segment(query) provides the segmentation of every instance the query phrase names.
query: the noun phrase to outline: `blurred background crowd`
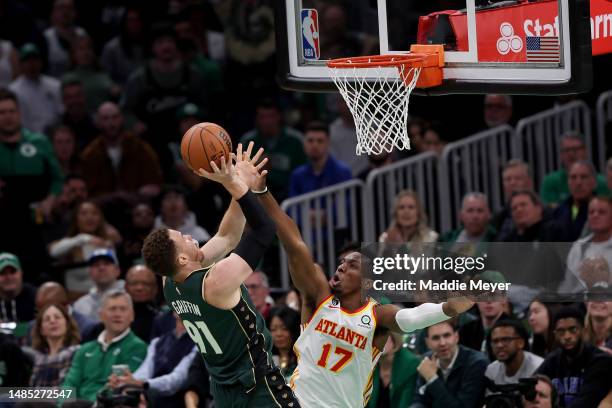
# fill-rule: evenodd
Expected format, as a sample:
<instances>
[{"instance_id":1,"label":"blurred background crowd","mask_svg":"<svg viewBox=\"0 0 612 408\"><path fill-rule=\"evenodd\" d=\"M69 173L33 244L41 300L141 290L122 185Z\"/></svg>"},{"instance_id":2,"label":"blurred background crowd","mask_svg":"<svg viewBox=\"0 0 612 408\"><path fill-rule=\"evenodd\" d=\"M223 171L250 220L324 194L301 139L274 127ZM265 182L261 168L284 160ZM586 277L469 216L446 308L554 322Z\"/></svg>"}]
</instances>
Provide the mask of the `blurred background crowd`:
<instances>
[{"instance_id":1,"label":"blurred background crowd","mask_svg":"<svg viewBox=\"0 0 612 408\"><path fill-rule=\"evenodd\" d=\"M0 349L0 386L73 385L81 399L93 401L100 389L132 385L145 388L154 406L204 406L210 402L206 371L182 325L163 303L159 277L143 265L140 252L144 238L155 228L169 227L190 235L203 245L215 232L231 198L220 186L193 174L180 159L180 137L193 125L201 121L217 122L228 130L234 143L254 141L270 157L268 187L279 201L356 178L365 180L371 171L431 150L440 156L446 144L482 130L505 124L514 125L521 117L567 101L571 98L490 96L413 97L409 130L413 150L375 156L355 156L355 128L349 109L338 94L309 94L281 90L275 82L276 66L273 1L269 0L0 1L0 312L2 331ZM580 392L554 379L571 377L592 385L591 401L607 395L611 384L599 383L612 364L600 356L612 353L612 301L601 301L562 305L533 300L516 308L510 300L480 303L460 320L403 337L393 335L376 375L376 388L370 407L438 406L431 395L419 393L426 375L420 359L428 350L457 357L457 349L470 370L445 372L444 379L450 401L464 391L476 407L484 395L485 375L494 381L533 375L544 360L541 395L560 394L564 406L596 406L570 404ZM393 202L393 219L379 241L408 244L553 241L578 242L571 259L577 279L589 287L609 288L612 259L612 158L602 170L589 163L584 135L574 132L560 135L559 168L535 187L529 163L515 158L504 164L502 184L507 202L500 211L493 211L486 195L476 192L465 195L458 216L462 226L452 231L433 231L418 191L402 191ZM292 348L299 332L299 295L273 289L280 285L278 249L273 247L259 271L245 283L273 334L275 354L286 375L296 366ZM336 31L337 56L349 55L370 45L350 33L355 27L342 8L331 4L319 13ZM595 90L581 97L591 106L597 94L612 87L604 69L610 58L595 60ZM585 353L580 363L593 360L594 369L558 363L568 353ZM121 342L112 364L104 356ZM612 157L608 135L606 157Z\"/></svg>"}]
</instances>

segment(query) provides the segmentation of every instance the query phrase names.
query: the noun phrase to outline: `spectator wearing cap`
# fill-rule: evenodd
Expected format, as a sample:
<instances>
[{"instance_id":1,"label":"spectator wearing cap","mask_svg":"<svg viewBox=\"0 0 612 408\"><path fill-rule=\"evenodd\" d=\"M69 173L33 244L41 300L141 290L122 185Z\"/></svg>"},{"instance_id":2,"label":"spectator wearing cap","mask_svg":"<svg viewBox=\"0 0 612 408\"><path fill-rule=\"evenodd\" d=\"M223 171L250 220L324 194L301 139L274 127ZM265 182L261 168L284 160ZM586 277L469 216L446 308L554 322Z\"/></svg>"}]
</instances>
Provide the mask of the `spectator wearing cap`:
<instances>
[{"instance_id":1,"label":"spectator wearing cap","mask_svg":"<svg viewBox=\"0 0 612 408\"><path fill-rule=\"evenodd\" d=\"M79 312L93 319L98 319L103 296L108 292L124 288L125 282L119 279L120 270L116 256L113 250L102 248L94 251L88 260L89 269L89 273L94 285L86 295L78 299L74 304L74 309Z\"/></svg>"},{"instance_id":2,"label":"spectator wearing cap","mask_svg":"<svg viewBox=\"0 0 612 408\"><path fill-rule=\"evenodd\" d=\"M48 53L47 70L50 75L59 78L67 71L70 66L70 60L69 49L72 41L79 37L87 36L87 32L82 28L75 25L76 15L76 11L73 0L54 0L50 18L51 26L45 30L43 34L46 41Z\"/></svg>"},{"instance_id":3,"label":"spectator wearing cap","mask_svg":"<svg viewBox=\"0 0 612 408\"><path fill-rule=\"evenodd\" d=\"M158 23L152 28L151 37L151 49L153 58L133 73L127 81L121 102L121 107L139 121L138 128L145 130L147 139L158 154L165 173L172 171L171 157L166 145L174 138L178 123L176 113L178 108L188 102L192 102L200 106L208 106L208 90L202 77L197 70L181 59L174 31L170 25L165 23Z\"/></svg>"},{"instance_id":4,"label":"spectator wearing cap","mask_svg":"<svg viewBox=\"0 0 612 408\"><path fill-rule=\"evenodd\" d=\"M27 43L20 48L20 56L21 75L10 84L9 89L17 95L24 126L28 129L35 132L42 132L57 122L62 112L62 104L60 88L60 83L57 79L42 74L43 63L39 49L34 43Z\"/></svg>"},{"instance_id":5,"label":"spectator wearing cap","mask_svg":"<svg viewBox=\"0 0 612 408\"><path fill-rule=\"evenodd\" d=\"M201 244L209 240L211 236L206 230L197 224L196 216L189 208L187 204L185 190L179 186L169 186L164 189L161 195L160 215L156 216L154 227L155 229L164 228L168 228L176 230L185 235L190 235Z\"/></svg>"},{"instance_id":6,"label":"spectator wearing cap","mask_svg":"<svg viewBox=\"0 0 612 408\"><path fill-rule=\"evenodd\" d=\"M566 200L570 195L568 180L568 173L571 167L575 162L588 159L588 154L584 140L584 136L574 131L571 131L561 136L559 143L560 143L559 161L562 166L560 170L547 174L542 181L540 193L543 204L549 206L555 206ZM597 174L596 177L596 194L608 194L605 176Z\"/></svg>"},{"instance_id":7,"label":"spectator wearing cap","mask_svg":"<svg viewBox=\"0 0 612 408\"><path fill-rule=\"evenodd\" d=\"M12 253L4 252L0 254L0 322L26 322L32 320L35 316L35 303L36 289L32 285L23 282L23 274L21 264L19 258Z\"/></svg>"},{"instance_id":8,"label":"spectator wearing cap","mask_svg":"<svg viewBox=\"0 0 612 408\"><path fill-rule=\"evenodd\" d=\"M510 384L518 383L521 378L531 377L542 363L544 359L526 350L528 347L528 335L527 331L520 321L511 319L499 320L492 327L489 335L489 339L495 359L487 368L485 376L497 385Z\"/></svg>"},{"instance_id":9,"label":"spectator wearing cap","mask_svg":"<svg viewBox=\"0 0 612 408\"><path fill-rule=\"evenodd\" d=\"M548 354L538 370L538 374L544 374L550 378L560 397L560 406L566 408L596 407L605 398L612 388L612 357L591 344L583 341L584 317L576 307L565 306L556 313L553 321L554 335L559 345L557 349Z\"/></svg>"},{"instance_id":10,"label":"spectator wearing cap","mask_svg":"<svg viewBox=\"0 0 612 408\"><path fill-rule=\"evenodd\" d=\"M105 102L98 108L97 117L97 124L100 130L100 135L87 146L81 156L81 174L87 183L90 195L94 197L118 192L137 193L150 197L157 195L162 181L162 173L157 156L149 144L139 138L131 132L124 129L123 115L117 105L111 102Z\"/></svg>"},{"instance_id":11,"label":"spectator wearing cap","mask_svg":"<svg viewBox=\"0 0 612 408\"><path fill-rule=\"evenodd\" d=\"M104 387L112 373L113 365L126 365L130 372L134 372L142 363L146 355L147 345L131 331L130 326L134 318L132 301L129 295L121 290L110 290L100 300L99 319L103 322L104 328L96 340L83 344L75 354L70 368L62 385L76 389L76 399L94 401L98 392Z\"/></svg>"}]
</instances>

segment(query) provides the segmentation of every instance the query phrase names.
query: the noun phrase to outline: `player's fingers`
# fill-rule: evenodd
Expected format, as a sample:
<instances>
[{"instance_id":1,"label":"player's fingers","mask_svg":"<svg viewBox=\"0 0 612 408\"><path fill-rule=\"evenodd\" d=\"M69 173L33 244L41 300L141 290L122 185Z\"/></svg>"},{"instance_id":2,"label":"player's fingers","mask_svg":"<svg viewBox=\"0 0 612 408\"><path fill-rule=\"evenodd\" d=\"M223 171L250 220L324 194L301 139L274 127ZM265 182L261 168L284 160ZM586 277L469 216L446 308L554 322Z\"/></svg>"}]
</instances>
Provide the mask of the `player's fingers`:
<instances>
[{"instance_id":1,"label":"player's fingers","mask_svg":"<svg viewBox=\"0 0 612 408\"><path fill-rule=\"evenodd\" d=\"M227 174L228 173L228 169L227 162L226 162L223 157L220 161L221 163L221 171L223 174Z\"/></svg>"},{"instance_id":2,"label":"player's fingers","mask_svg":"<svg viewBox=\"0 0 612 408\"><path fill-rule=\"evenodd\" d=\"M242 143L239 143L237 148L236 153L237 161L241 161L243 160L243 156Z\"/></svg>"},{"instance_id":3,"label":"player's fingers","mask_svg":"<svg viewBox=\"0 0 612 408\"><path fill-rule=\"evenodd\" d=\"M255 155L251 160L251 161L253 164L257 163L264 151L264 149L263 148L259 148Z\"/></svg>"},{"instance_id":4,"label":"player's fingers","mask_svg":"<svg viewBox=\"0 0 612 408\"><path fill-rule=\"evenodd\" d=\"M263 170L260 174L261 177L265 177L268 173L268 170Z\"/></svg>"},{"instance_id":5,"label":"player's fingers","mask_svg":"<svg viewBox=\"0 0 612 408\"><path fill-rule=\"evenodd\" d=\"M197 174L204 177L210 178L210 177L212 174L202 168L201 168L197 170Z\"/></svg>"},{"instance_id":6,"label":"player's fingers","mask_svg":"<svg viewBox=\"0 0 612 408\"><path fill-rule=\"evenodd\" d=\"M260 171L264 168L268 161L268 159L267 157L263 159L256 167L257 170Z\"/></svg>"},{"instance_id":7,"label":"player's fingers","mask_svg":"<svg viewBox=\"0 0 612 408\"><path fill-rule=\"evenodd\" d=\"M252 141L248 144L245 156L245 160L249 160L251 156L254 145L254 142Z\"/></svg>"},{"instance_id":8,"label":"player's fingers","mask_svg":"<svg viewBox=\"0 0 612 408\"><path fill-rule=\"evenodd\" d=\"M220 169L214 161L212 161L211 160L210 165L213 170L214 174L218 174L221 173Z\"/></svg>"}]
</instances>

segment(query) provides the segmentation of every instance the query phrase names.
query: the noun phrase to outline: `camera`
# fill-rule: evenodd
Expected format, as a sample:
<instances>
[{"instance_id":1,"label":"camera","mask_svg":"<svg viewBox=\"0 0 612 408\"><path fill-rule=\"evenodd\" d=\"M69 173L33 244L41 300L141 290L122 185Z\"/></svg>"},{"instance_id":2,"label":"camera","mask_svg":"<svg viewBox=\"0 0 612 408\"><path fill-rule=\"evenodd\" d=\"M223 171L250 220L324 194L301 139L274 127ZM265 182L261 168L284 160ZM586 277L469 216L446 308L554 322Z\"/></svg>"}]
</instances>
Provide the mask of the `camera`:
<instances>
[{"instance_id":1,"label":"camera","mask_svg":"<svg viewBox=\"0 0 612 408\"><path fill-rule=\"evenodd\" d=\"M529 401L533 401L536 396L535 388L538 380L535 378L525 378L519 379L519 383L513 384L507 384L499 385L487 378L487 388L496 394L487 396L485 399L485 406L488 408L523 408L523 397Z\"/></svg>"},{"instance_id":2,"label":"camera","mask_svg":"<svg viewBox=\"0 0 612 408\"><path fill-rule=\"evenodd\" d=\"M143 388L127 384L115 389L103 388L97 395L95 407L98 408L109 408L132 407L138 407L140 401Z\"/></svg>"}]
</instances>

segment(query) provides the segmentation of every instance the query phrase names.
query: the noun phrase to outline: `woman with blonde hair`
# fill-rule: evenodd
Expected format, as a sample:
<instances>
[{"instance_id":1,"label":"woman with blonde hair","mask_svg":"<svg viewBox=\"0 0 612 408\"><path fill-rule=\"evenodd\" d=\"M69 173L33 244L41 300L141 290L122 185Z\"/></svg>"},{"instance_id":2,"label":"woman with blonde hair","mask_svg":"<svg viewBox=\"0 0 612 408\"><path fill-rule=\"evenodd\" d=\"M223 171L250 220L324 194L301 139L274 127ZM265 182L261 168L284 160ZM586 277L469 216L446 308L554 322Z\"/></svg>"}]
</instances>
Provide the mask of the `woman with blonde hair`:
<instances>
[{"instance_id":1,"label":"woman with blonde hair","mask_svg":"<svg viewBox=\"0 0 612 408\"><path fill-rule=\"evenodd\" d=\"M87 292L93 285L87 268L84 264L92 253L99 248L109 248L114 249L122 240L121 235L113 226L107 223L100 208L93 201L83 201L75 208L67 236L49 245L49 252L52 257L58 259L66 266L65 273L65 288L73 294Z\"/></svg>"},{"instance_id":2,"label":"woman with blonde hair","mask_svg":"<svg viewBox=\"0 0 612 408\"><path fill-rule=\"evenodd\" d=\"M584 340L594 345L607 353L612 354L612 302L598 301L591 302L587 302L587 312L585 320Z\"/></svg>"},{"instance_id":3,"label":"woman with blonde hair","mask_svg":"<svg viewBox=\"0 0 612 408\"><path fill-rule=\"evenodd\" d=\"M57 386L61 384L71 364L74 353L79 347L80 337L78 325L63 306L59 304L52 303L44 306L37 316L32 331L32 347L23 347L23 351L31 357L34 363L29 385L33 387L48 387Z\"/></svg>"},{"instance_id":4,"label":"woman with blonde hair","mask_svg":"<svg viewBox=\"0 0 612 408\"><path fill-rule=\"evenodd\" d=\"M380 235L379 242L387 244L406 244L411 252L418 253L423 252L423 244L428 243L435 243L438 238L438 233L429 228L426 214L421 201L417 193L412 190L403 190L398 193L394 200L392 212L392 220L387 230Z\"/></svg>"}]
</instances>

